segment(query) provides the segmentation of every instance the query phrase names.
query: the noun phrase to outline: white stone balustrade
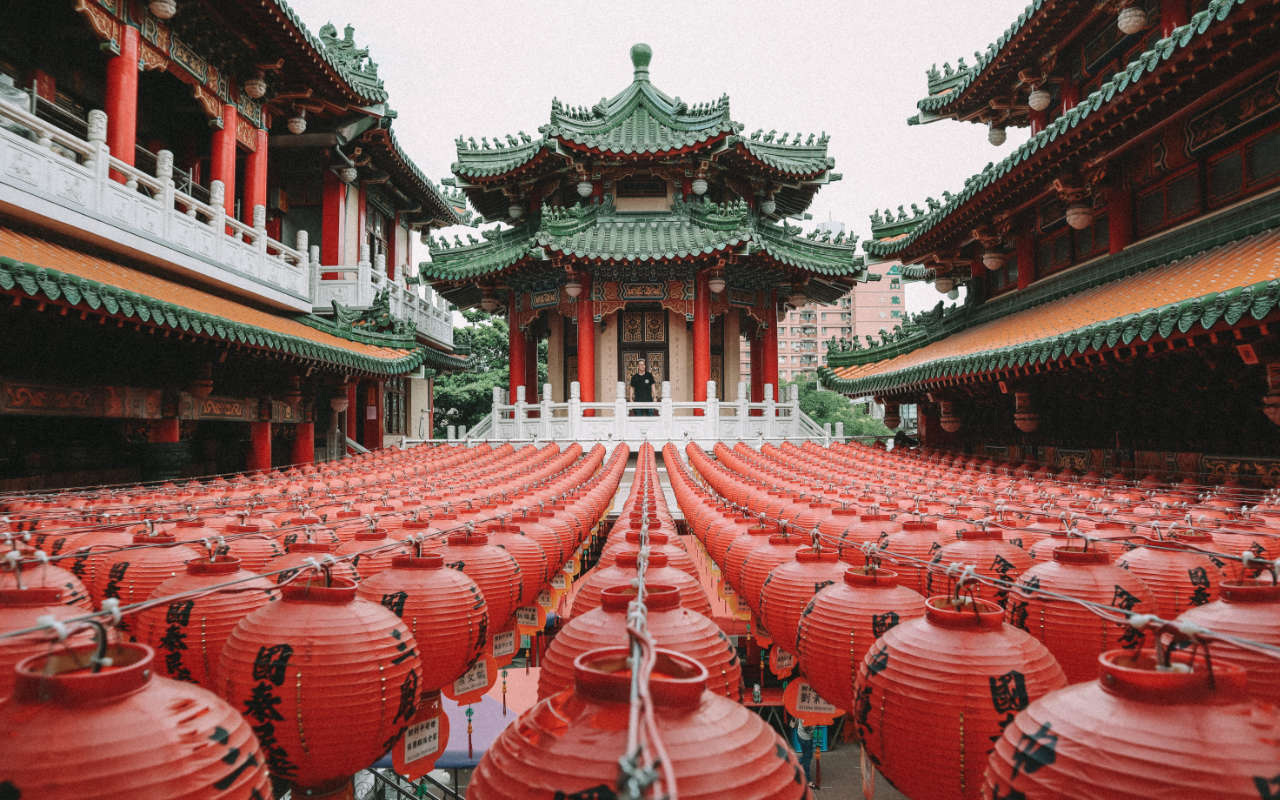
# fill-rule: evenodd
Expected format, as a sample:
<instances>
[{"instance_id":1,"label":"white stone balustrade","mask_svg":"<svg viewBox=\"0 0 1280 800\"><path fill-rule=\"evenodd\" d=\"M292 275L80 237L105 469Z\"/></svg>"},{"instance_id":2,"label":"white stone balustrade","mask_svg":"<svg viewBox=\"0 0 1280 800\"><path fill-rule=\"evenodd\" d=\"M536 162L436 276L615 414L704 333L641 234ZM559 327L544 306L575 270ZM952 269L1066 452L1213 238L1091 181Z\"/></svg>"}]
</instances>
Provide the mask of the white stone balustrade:
<instances>
[{"instance_id":1,"label":"white stone balustrade","mask_svg":"<svg viewBox=\"0 0 1280 800\"><path fill-rule=\"evenodd\" d=\"M397 269L397 280L390 279L386 273L385 256L380 255L371 263L365 250L355 267L321 265L317 262L312 265L312 294L315 311L325 313L330 311L335 300L342 305L353 309L362 310L371 306L377 294L384 289L389 289L389 305L392 316L412 322L418 334L425 336L445 346L452 346L453 334L452 314L447 303L428 286L421 287L422 296L404 283L404 267Z\"/></svg>"}]
</instances>

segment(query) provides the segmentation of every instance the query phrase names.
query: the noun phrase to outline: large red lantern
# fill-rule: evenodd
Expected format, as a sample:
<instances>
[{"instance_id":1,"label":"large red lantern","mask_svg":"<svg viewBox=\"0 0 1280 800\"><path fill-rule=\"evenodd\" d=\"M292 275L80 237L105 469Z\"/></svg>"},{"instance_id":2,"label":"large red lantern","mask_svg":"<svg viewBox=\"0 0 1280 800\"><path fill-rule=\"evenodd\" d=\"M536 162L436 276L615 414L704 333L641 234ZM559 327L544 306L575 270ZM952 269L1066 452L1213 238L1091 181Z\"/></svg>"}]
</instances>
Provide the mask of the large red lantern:
<instances>
[{"instance_id":1,"label":"large red lantern","mask_svg":"<svg viewBox=\"0 0 1280 800\"><path fill-rule=\"evenodd\" d=\"M48 800L79 800L83 798L209 798L213 800L246 800L273 796L264 753L245 719L229 704L206 689L156 676L153 651L144 645L130 643L107 646L104 653L111 665L94 672L95 644L28 658L17 667L13 697L0 705L0 785L9 797Z\"/></svg>"},{"instance_id":2,"label":"large red lantern","mask_svg":"<svg viewBox=\"0 0 1280 800\"><path fill-rule=\"evenodd\" d=\"M161 583L185 571L186 562L201 558L201 554L190 546L175 543L175 537L167 534L146 535L140 534L134 537L134 546L114 553L101 564L96 575L94 596L100 600L107 598L118 598L122 606L146 600ZM120 627L129 627L127 621Z\"/></svg>"},{"instance_id":3,"label":"large red lantern","mask_svg":"<svg viewBox=\"0 0 1280 800\"><path fill-rule=\"evenodd\" d=\"M1155 600L1147 586L1135 575L1113 564L1110 554L1105 550L1065 547L1054 549L1051 561L1040 562L1024 572L1008 598L1007 621L1031 634L1043 643L1056 658L1071 683L1096 679L1099 655L1106 650L1121 648L1136 649L1142 645L1144 635L1132 627L1107 620L1080 604L1049 596L1047 592L1123 609L1141 614L1155 613Z\"/></svg>"},{"instance_id":4,"label":"large red lantern","mask_svg":"<svg viewBox=\"0 0 1280 800\"><path fill-rule=\"evenodd\" d=\"M1117 565L1138 576L1148 586L1155 598L1156 614L1170 620L1189 608L1211 602L1217 598L1223 575L1221 570L1208 555L1197 551L1198 547L1213 548L1212 540L1207 534L1190 539L1147 539L1145 544L1126 553L1117 560Z\"/></svg>"},{"instance_id":5,"label":"large red lantern","mask_svg":"<svg viewBox=\"0 0 1280 800\"><path fill-rule=\"evenodd\" d=\"M901 584L921 594L926 594L930 571L924 563L933 559L944 544L955 539L952 533L942 531L934 521L905 521L901 531L890 534L879 541L879 547L884 551L883 558L900 577Z\"/></svg>"},{"instance_id":6,"label":"large red lantern","mask_svg":"<svg viewBox=\"0 0 1280 800\"><path fill-rule=\"evenodd\" d=\"M978 799L985 757L1003 729L1030 702L1066 685L1065 676L1049 651L1030 635L1003 622L1003 609L988 600L936 597L926 600L925 617L900 624L886 632L869 651L860 668L855 689L854 722L865 751L887 779L912 800Z\"/></svg>"},{"instance_id":7,"label":"large red lantern","mask_svg":"<svg viewBox=\"0 0 1280 800\"><path fill-rule=\"evenodd\" d=\"M984 780L984 797L1040 799L1058 798L1147 797L1210 798L1217 800L1256 800L1274 796L1280 752L1280 709L1247 697L1243 669L1213 658L1212 669L1191 662L1192 653L1179 653L1159 669L1153 652L1109 651L1100 658L1100 679L1057 690L1031 703L1005 729L989 759Z\"/></svg>"},{"instance_id":8,"label":"large red lantern","mask_svg":"<svg viewBox=\"0 0 1280 800\"><path fill-rule=\"evenodd\" d=\"M228 555L240 560L242 568L251 572L260 573L266 570L266 564L273 558L283 555L284 551L272 536L261 533L259 525L233 524L224 525L223 531Z\"/></svg>"},{"instance_id":9,"label":"large red lantern","mask_svg":"<svg viewBox=\"0 0 1280 800\"><path fill-rule=\"evenodd\" d=\"M843 581L844 574L849 565L839 560L833 550L816 550L810 547L801 547L795 551L792 559L775 567L765 579L758 602L761 620L776 645L793 655L798 652L797 629L803 612L815 594L827 586Z\"/></svg>"},{"instance_id":10,"label":"large red lantern","mask_svg":"<svg viewBox=\"0 0 1280 800\"><path fill-rule=\"evenodd\" d=\"M755 547L746 555L741 571L740 586L736 587L742 599L758 618L760 612L759 601L765 580L774 568L793 559L794 553L799 546L809 543L810 538L784 534L774 534L769 536L766 543Z\"/></svg>"},{"instance_id":11,"label":"large red lantern","mask_svg":"<svg viewBox=\"0 0 1280 800\"><path fill-rule=\"evenodd\" d=\"M83 582L71 571L51 563L35 561L33 551L18 551L21 560L17 562L0 560L0 590L27 588L55 588L60 590L63 604L86 610L94 610L94 605L90 593Z\"/></svg>"},{"instance_id":12,"label":"large red lantern","mask_svg":"<svg viewBox=\"0 0 1280 800\"><path fill-rule=\"evenodd\" d=\"M613 648L582 654L575 663L574 688L545 699L524 714L497 738L473 773L467 792L468 800L538 800L554 797L607 797L620 795L618 759L626 753L631 709L631 682L627 648ZM706 690L707 672L698 662L670 651L659 650L649 685L655 725L682 800L708 800L731 797L741 800L795 800L810 796L791 748L758 716L737 703Z\"/></svg>"},{"instance_id":13,"label":"large red lantern","mask_svg":"<svg viewBox=\"0 0 1280 800\"><path fill-rule=\"evenodd\" d=\"M919 593L899 584L897 573L887 570L864 567L846 569L841 581L824 588L814 596L802 615L797 634L800 667L815 690L825 699L842 710L849 711L853 709L853 686L860 664L875 640L901 622L921 617L924 613L924 599Z\"/></svg>"},{"instance_id":14,"label":"large red lantern","mask_svg":"<svg viewBox=\"0 0 1280 800\"><path fill-rule=\"evenodd\" d=\"M1005 541L999 529L987 530L961 530L955 534L956 540L944 545L937 555L942 565L962 564L972 565L977 575L1010 584L1033 563L1031 558L1022 548L1011 542ZM947 591L947 575L934 569L926 576L925 595L930 596ZM1009 589L984 583L978 583L978 596L1004 606Z\"/></svg>"},{"instance_id":15,"label":"large red lantern","mask_svg":"<svg viewBox=\"0 0 1280 800\"><path fill-rule=\"evenodd\" d=\"M79 609L63 604L61 599L62 590L55 587L36 587L24 589L0 589L0 632L9 632L36 626L40 617L49 616L60 621L80 614ZM0 699L8 696L15 680L14 667L23 659L49 651L53 643L52 631L42 631L23 635L0 638ZM88 629L71 638L71 645L82 644L90 640Z\"/></svg>"},{"instance_id":16,"label":"large red lantern","mask_svg":"<svg viewBox=\"0 0 1280 800\"><path fill-rule=\"evenodd\" d=\"M448 536L445 547L441 550L446 566L463 572L479 586L488 606L490 631L502 631L507 629L512 616L522 600L522 571L518 562L510 552L489 542L488 537L481 533L456 533Z\"/></svg>"},{"instance_id":17,"label":"large red lantern","mask_svg":"<svg viewBox=\"0 0 1280 800\"><path fill-rule=\"evenodd\" d=\"M571 609L571 617L584 613L600 605L601 592L607 587L630 582L637 577L638 552L625 550L617 555L613 564L593 568L578 585ZM680 593L682 605L709 617L713 614L710 602L699 581L681 570L668 566L665 553L654 552L649 555L646 572L646 581L675 586Z\"/></svg>"},{"instance_id":18,"label":"large red lantern","mask_svg":"<svg viewBox=\"0 0 1280 800\"><path fill-rule=\"evenodd\" d=\"M279 596L278 588L266 578L255 578L254 574L242 569L237 559L225 558L217 560L199 559L187 562L185 572L161 583L152 593L151 600L198 592L231 581L237 582L226 590L177 599L144 609L136 615L133 626L137 640L150 646L157 651L157 669L167 677L193 682L209 688L213 687L213 674L225 642L241 619Z\"/></svg>"},{"instance_id":19,"label":"large red lantern","mask_svg":"<svg viewBox=\"0 0 1280 800\"><path fill-rule=\"evenodd\" d=\"M740 699L741 671L735 648L719 627L706 616L682 606L679 591L671 586L646 581L646 627L657 646L678 652L696 660L708 670L708 689L732 699ZM543 699L572 685L574 660L581 654L595 649L625 645L628 640L626 615L629 604L636 598L636 589L628 583L605 588L602 593L600 607L574 617L555 635L542 661L538 687L538 699Z\"/></svg>"},{"instance_id":20,"label":"large red lantern","mask_svg":"<svg viewBox=\"0 0 1280 800\"><path fill-rule=\"evenodd\" d=\"M381 604L405 621L423 653L427 654L423 661L420 685L423 692L437 691L462 675L489 642L487 603L477 584L462 571L445 568L441 553L426 552L419 556L398 556L393 559L391 567L361 582L356 593L364 599Z\"/></svg>"},{"instance_id":21,"label":"large red lantern","mask_svg":"<svg viewBox=\"0 0 1280 800\"><path fill-rule=\"evenodd\" d=\"M218 690L249 720L267 755L272 775L314 795L336 790L388 750L415 715L422 667L415 640L405 624L391 610L357 597L354 581L335 578L329 586L299 580L282 587L282 599L252 613L240 622L225 645L216 675Z\"/></svg>"},{"instance_id":22,"label":"large red lantern","mask_svg":"<svg viewBox=\"0 0 1280 800\"><path fill-rule=\"evenodd\" d=\"M351 556L351 565L363 580L390 567L393 558L404 553L405 549L402 543L388 535L385 530L377 528L360 531L354 534L352 539L338 546L335 554L339 556Z\"/></svg>"},{"instance_id":23,"label":"large red lantern","mask_svg":"<svg viewBox=\"0 0 1280 800\"><path fill-rule=\"evenodd\" d=\"M1221 586L1220 600L1187 610L1178 617L1178 621L1197 625L1215 632L1280 648L1280 585L1225 582ZM1280 658L1226 641L1214 641L1211 645L1215 666L1221 658L1245 669L1248 679L1248 693L1254 697L1280 706Z\"/></svg>"},{"instance_id":24,"label":"large red lantern","mask_svg":"<svg viewBox=\"0 0 1280 800\"><path fill-rule=\"evenodd\" d=\"M355 581L359 581L359 575L349 560L335 561L334 545L328 542L296 541L288 546L287 552L268 561L264 573L278 573L271 577L278 583L283 583L294 577L300 571L313 563L317 566L326 567L334 577Z\"/></svg>"}]
</instances>

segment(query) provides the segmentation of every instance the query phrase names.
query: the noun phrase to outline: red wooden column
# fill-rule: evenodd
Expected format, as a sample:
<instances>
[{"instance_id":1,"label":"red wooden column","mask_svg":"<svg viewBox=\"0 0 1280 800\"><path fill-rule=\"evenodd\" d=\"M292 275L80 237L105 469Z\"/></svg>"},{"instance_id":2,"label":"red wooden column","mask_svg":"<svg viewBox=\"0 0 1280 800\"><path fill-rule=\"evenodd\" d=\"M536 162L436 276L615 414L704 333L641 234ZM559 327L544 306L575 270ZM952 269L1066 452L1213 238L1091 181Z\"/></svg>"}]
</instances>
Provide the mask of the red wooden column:
<instances>
[{"instance_id":1,"label":"red wooden column","mask_svg":"<svg viewBox=\"0 0 1280 800\"><path fill-rule=\"evenodd\" d=\"M321 263L329 267L342 264L344 249L344 223L346 192L346 184L331 170L325 170L323 178L321 254Z\"/></svg>"},{"instance_id":2,"label":"red wooden column","mask_svg":"<svg viewBox=\"0 0 1280 800\"><path fill-rule=\"evenodd\" d=\"M222 128L214 130L212 138L210 162L210 180L222 181L225 189L224 206L227 215L234 215L236 188L236 142L237 110L234 105L227 104L222 107Z\"/></svg>"},{"instance_id":3,"label":"red wooden column","mask_svg":"<svg viewBox=\"0 0 1280 800\"><path fill-rule=\"evenodd\" d=\"M252 472L269 470L272 465L271 438L271 423L267 421L250 422L250 450L246 467L247 471Z\"/></svg>"},{"instance_id":4,"label":"red wooden column","mask_svg":"<svg viewBox=\"0 0 1280 800\"><path fill-rule=\"evenodd\" d=\"M1062 81L1060 90L1061 104L1061 113L1065 114L1069 111L1078 103L1079 97L1079 89L1073 80L1067 78Z\"/></svg>"},{"instance_id":5,"label":"red wooden column","mask_svg":"<svg viewBox=\"0 0 1280 800\"><path fill-rule=\"evenodd\" d=\"M509 340L509 403L515 403L517 399L517 387L522 384L525 378L525 334L518 324L517 303L517 295L513 292L508 306Z\"/></svg>"},{"instance_id":6,"label":"red wooden column","mask_svg":"<svg viewBox=\"0 0 1280 800\"><path fill-rule=\"evenodd\" d=\"M296 433L291 454L291 463L304 465L313 464L315 460L314 453L314 422L309 421L300 423L296 427Z\"/></svg>"},{"instance_id":7,"label":"red wooden column","mask_svg":"<svg viewBox=\"0 0 1280 800\"><path fill-rule=\"evenodd\" d=\"M180 441L180 420L176 417L167 417L155 421L149 426L148 435L148 441L152 443L175 443Z\"/></svg>"},{"instance_id":8,"label":"red wooden column","mask_svg":"<svg viewBox=\"0 0 1280 800\"><path fill-rule=\"evenodd\" d=\"M346 413L346 437L357 441L357 420L363 416L363 410L360 406L359 382L355 380L349 380L347 384L348 409ZM342 449L345 453L346 444L342 442Z\"/></svg>"},{"instance_id":9,"label":"red wooden column","mask_svg":"<svg viewBox=\"0 0 1280 800\"><path fill-rule=\"evenodd\" d=\"M779 368L777 302L776 290L770 290L764 316L767 326L764 332L764 346L762 356L763 382L774 386L774 399L778 399L778 384Z\"/></svg>"},{"instance_id":10,"label":"red wooden column","mask_svg":"<svg viewBox=\"0 0 1280 800\"><path fill-rule=\"evenodd\" d=\"M1107 214L1109 245L1109 253L1119 253L1132 243L1134 235L1133 200L1131 191L1124 185L1122 174L1114 177L1108 200Z\"/></svg>"},{"instance_id":11,"label":"red wooden column","mask_svg":"<svg viewBox=\"0 0 1280 800\"><path fill-rule=\"evenodd\" d=\"M105 108L108 118L107 142L111 155L129 165L135 164L135 155L139 75L139 30L127 25L122 28L120 43L120 54L112 57L108 60L105 99ZM123 182L123 176L115 175L115 179Z\"/></svg>"},{"instance_id":12,"label":"red wooden column","mask_svg":"<svg viewBox=\"0 0 1280 800\"><path fill-rule=\"evenodd\" d=\"M360 410L364 426L364 438L363 445L370 450L381 448L383 436L383 409L382 394L383 384L381 380L371 380L366 383L367 387L364 406Z\"/></svg>"},{"instance_id":13,"label":"red wooden column","mask_svg":"<svg viewBox=\"0 0 1280 800\"><path fill-rule=\"evenodd\" d=\"M763 355L764 345L762 336L758 336L751 339L749 344L750 368L750 402L762 402L764 381Z\"/></svg>"},{"instance_id":14,"label":"red wooden column","mask_svg":"<svg viewBox=\"0 0 1280 800\"><path fill-rule=\"evenodd\" d=\"M1174 29L1188 23L1187 9L1187 0L1161 0L1161 19L1162 39L1170 36Z\"/></svg>"},{"instance_id":15,"label":"red wooden column","mask_svg":"<svg viewBox=\"0 0 1280 800\"><path fill-rule=\"evenodd\" d=\"M704 403L707 399L707 383L711 377L710 328L710 293L706 272L698 273L695 282L694 315L692 335L693 359L693 401ZM696 414L701 415L701 409Z\"/></svg>"},{"instance_id":16,"label":"red wooden column","mask_svg":"<svg viewBox=\"0 0 1280 800\"><path fill-rule=\"evenodd\" d=\"M580 399L584 402L595 402L595 366L594 305L592 299L592 275L585 272L581 274L582 291L577 301L577 374L580 387Z\"/></svg>"},{"instance_id":17,"label":"red wooden column","mask_svg":"<svg viewBox=\"0 0 1280 800\"><path fill-rule=\"evenodd\" d=\"M255 206L267 206L268 170L268 131L259 129L255 133L255 150L246 155L244 174L245 183L244 192L244 200L241 220L247 224L253 225L253 214Z\"/></svg>"},{"instance_id":18,"label":"red wooden column","mask_svg":"<svg viewBox=\"0 0 1280 800\"><path fill-rule=\"evenodd\" d=\"M1017 262L1018 279L1017 288L1021 290L1029 286L1035 279L1035 262L1034 239L1030 233L1022 233L1016 237L1015 249Z\"/></svg>"},{"instance_id":19,"label":"red wooden column","mask_svg":"<svg viewBox=\"0 0 1280 800\"><path fill-rule=\"evenodd\" d=\"M1047 124L1047 110L1043 111L1037 111L1033 109L1029 112L1030 130L1032 136L1043 130Z\"/></svg>"},{"instance_id":20,"label":"red wooden column","mask_svg":"<svg viewBox=\"0 0 1280 800\"><path fill-rule=\"evenodd\" d=\"M526 388L526 400L531 403L538 403L539 393L538 368L538 352L539 339L531 335L525 335L525 341L524 384Z\"/></svg>"}]
</instances>

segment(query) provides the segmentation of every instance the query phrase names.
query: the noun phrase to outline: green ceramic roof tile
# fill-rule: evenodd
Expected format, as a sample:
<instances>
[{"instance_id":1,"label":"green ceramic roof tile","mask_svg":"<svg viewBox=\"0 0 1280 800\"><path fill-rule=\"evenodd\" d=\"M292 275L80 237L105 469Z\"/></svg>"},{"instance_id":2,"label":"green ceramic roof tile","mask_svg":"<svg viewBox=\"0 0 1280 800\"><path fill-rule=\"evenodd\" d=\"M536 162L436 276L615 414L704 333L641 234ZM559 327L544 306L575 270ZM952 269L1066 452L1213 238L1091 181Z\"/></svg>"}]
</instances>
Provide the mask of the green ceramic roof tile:
<instances>
[{"instance_id":1,"label":"green ceramic roof tile","mask_svg":"<svg viewBox=\"0 0 1280 800\"><path fill-rule=\"evenodd\" d=\"M368 48L355 48L352 27L346 26L343 38L338 39L336 28L329 23L321 28L319 37L313 34L297 14L285 0L274 0L275 4L311 47L329 66L335 70L354 93L369 103L379 103L387 100L388 96L382 80L377 77L377 64L368 58Z\"/></svg>"},{"instance_id":2,"label":"green ceramic roof tile","mask_svg":"<svg viewBox=\"0 0 1280 800\"><path fill-rule=\"evenodd\" d=\"M246 343L331 365L384 375L402 375L429 361L434 364L451 363L454 370L465 366L465 362L419 345L411 339L374 334L353 334L310 314L293 318L310 326L352 341L405 350L403 357L388 359L376 358L339 347L226 319L81 277L0 256L0 289L7 291L17 288L29 296L43 296L50 300L75 303L82 299L92 310L103 309L112 314L122 314L126 317L230 341Z\"/></svg>"},{"instance_id":3,"label":"green ceramic roof tile","mask_svg":"<svg viewBox=\"0 0 1280 800\"><path fill-rule=\"evenodd\" d=\"M486 137L478 144L473 137L465 140L459 136L455 141L457 148L457 159L451 166L451 171L463 178L481 178L508 173L530 162L544 151L554 151L554 145L541 138L534 140L521 132L519 141L513 136L508 136L506 145L501 144L496 136L492 146Z\"/></svg>"},{"instance_id":4,"label":"green ceramic roof tile","mask_svg":"<svg viewBox=\"0 0 1280 800\"><path fill-rule=\"evenodd\" d=\"M948 200L944 203L930 202L930 212L915 216L915 224L905 236L888 241L868 241L865 246L866 253L882 259L903 251L936 225L980 192L990 187L1055 140L1080 124L1090 115L1125 92L1179 51L1189 45L1210 29L1225 22L1239 6L1244 5L1249 0L1209 0L1207 7L1193 15L1189 23L1174 30L1169 37L1160 40L1137 57L1069 111L1057 118L998 164L988 166L980 173L967 180L962 191L954 195L944 195ZM872 218L873 226L883 223L878 214Z\"/></svg>"},{"instance_id":5,"label":"green ceramic roof tile","mask_svg":"<svg viewBox=\"0 0 1280 800\"><path fill-rule=\"evenodd\" d=\"M800 133L796 133L790 143L786 141L788 134L784 133L776 139L773 131L763 135L757 130L751 137L732 136L726 142L731 146L738 145L753 159L783 174L794 176L804 176L818 174L834 167L834 159L827 155L828 136L824 133L819 136L811 134L805 139Z\"/></svg>"},{"instance_id":6,"label":"green ceramic roof tile","mask_svg":"<svg viewBox=\"0 0 1280 800\"><path fill-rule=\"evenodd\" d=\"M414 161L410 158L401 145L391 124L390 118L383 118L378 129L384 130L390 155L404 172L416 183L421 197L435 208L436 216L443 221L443 226L461 224L462 218L455 212L453 203L446 199L440 186L426 176ZM366 136L371 135L367 131Z\"/></svg>"},{"instance_id":7,"label":"green ceramic roof tile","mask_svg":"<svg viewBox=\"0 0 1280 800\"><path fill-rule=\"evenodd\" d=\"M566 208L544 206L537 220L513 229L483 231L486 241L465 244L456 236L452 248L444 238L430 241L431 261L421 264L422 277L433 280L463 280L500 272L527 257L543 260L548 252L562 253L576 259L627 262L690 258L744 245L790 267L822 275L861 278L865 273L864 261L856 254L856 240L805 238L797 235L799 229L784 228L760 220L743 200L718 205L705 199L698 202L677 202L669 212L623 213L606 206L582 205Z\"/></svg>"}]
</instances>

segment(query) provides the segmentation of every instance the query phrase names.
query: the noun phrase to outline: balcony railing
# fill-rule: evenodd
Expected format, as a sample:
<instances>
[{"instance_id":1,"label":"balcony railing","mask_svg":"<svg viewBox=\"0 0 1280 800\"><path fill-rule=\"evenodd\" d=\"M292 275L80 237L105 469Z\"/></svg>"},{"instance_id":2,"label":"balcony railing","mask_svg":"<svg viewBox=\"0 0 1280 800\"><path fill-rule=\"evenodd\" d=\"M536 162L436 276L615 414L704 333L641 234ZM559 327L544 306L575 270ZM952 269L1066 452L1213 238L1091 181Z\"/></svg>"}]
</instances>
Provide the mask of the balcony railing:
<instances>
[{"instance_id":1,"label":"balcony railing","mask_svg":"<svg viewBox=\"0 0 1280 800\"><path fill-rule=\"evenodd\" d=\"M318 314L331 312L333 300L354 310L365 310L373 305L378 294L384 291L388 293L389 312L396 318L412 322L417 334L427 337L445 346L452 347L453 335L452 315L448 304L428 287L423 290L428 297L419 296L411 287L404 284L402 275L398 275L399 280L393 280L386 275L385 256L379 254L371 264L365 253L356 266L323 266L314 263L312 270L314 277L312 292L314 309ZM318 251L313 248L313 258Z\"/></svg>"},{"instance_id":2,"label":"balcony railing","mask_svg":"<svg viewBox=\"0 0 1280 800\"><path fill-rule=\"evenodd\" d=\"M612 402L581 402L579 383L571 383L569 402L550 402L551 384L544 385L542 403L524 403L524 387L517 387L518 402L506 403L503 388L495 389L491 413L470 431L453 432L457 438L473 441L521 441L602 442L609 446L622 441L634 448L646 441L658 446L665 442L697 442L708 447L719 441L816 441L825 444L844 437L843 424L820 426L800 410L798 387L792 387L791 397L784 401L749 402L745 383L739 383L737 401L678 402L670 400L670 382L662 382L663 401L648 403L627 403L624 383L617 384L618 399ZM708 381L708 398L717 398L715 381ZM765 397L774 396L772 385L766 385ZM632 411L650 411L646 416L632 415Z\"/></svg>"},{"instance_id":3,"label":"balcony railing","mask_svg":"<svg viewBox=\"0 0 1280 800\"><path fill-rule=\"evenodd\" d=\"M265 207L255 207L252 226L224 213L222 182L212 181L208 203L176 190L172 152L162 150L156 154L155 175L112 157L106 144L107 117L102 111L89 112L87 140L14 105L0 103L0 187L8 187L13 204L26 211L94 233L124 248L158 258L240 291L248 291L296 308L309 307L310 278L305 246L296 249L270 238L265 231ZM255 286L276 291L260 292Z\"/></svg>"}]
</instances>

